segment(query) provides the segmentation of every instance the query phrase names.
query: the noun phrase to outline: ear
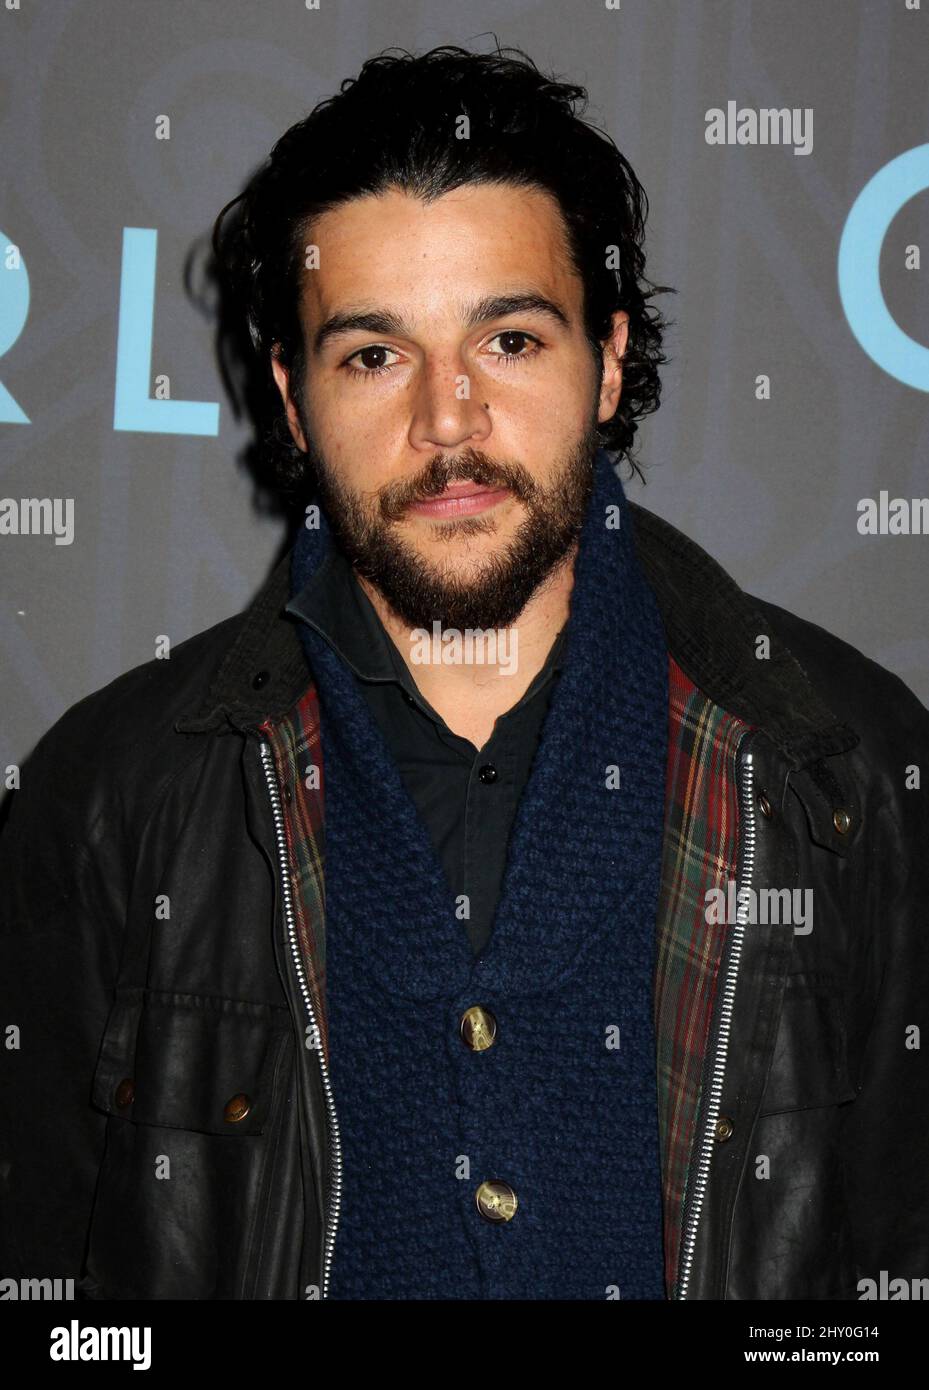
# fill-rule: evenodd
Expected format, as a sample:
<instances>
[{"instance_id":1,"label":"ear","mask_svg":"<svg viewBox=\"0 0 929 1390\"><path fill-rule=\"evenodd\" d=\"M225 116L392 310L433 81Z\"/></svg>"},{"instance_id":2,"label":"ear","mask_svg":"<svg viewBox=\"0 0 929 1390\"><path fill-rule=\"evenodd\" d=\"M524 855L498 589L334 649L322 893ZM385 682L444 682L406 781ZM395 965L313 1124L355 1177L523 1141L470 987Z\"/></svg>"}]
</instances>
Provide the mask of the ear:
<instances>
[{"instance_id":1,"label":"ear","mask_svg":"<svg viewBox=\"0 0 929 1390\"><path fill-rule=\"evenodd\" d=\"M599 401L598 422L602 423L612 418L619 404L622 388L622 361L627 350L629 317L627 311L617 310L612 317L612 328L610 336L602 342L603 358L603 371Z\"/></svg>"},{"instance_id":2,"label":"ear","mask_svg":"<svg viewBox=\"0 0 929 1390\"><path fill-rule=\"evenodd\" d=\"M300 421L298 412L290 391L290 370L280 359L281 343L275 342L271 349L271 370L284 406L290 432L295 444L304 452L309 451Z\"/></svg>"}]
</instances>

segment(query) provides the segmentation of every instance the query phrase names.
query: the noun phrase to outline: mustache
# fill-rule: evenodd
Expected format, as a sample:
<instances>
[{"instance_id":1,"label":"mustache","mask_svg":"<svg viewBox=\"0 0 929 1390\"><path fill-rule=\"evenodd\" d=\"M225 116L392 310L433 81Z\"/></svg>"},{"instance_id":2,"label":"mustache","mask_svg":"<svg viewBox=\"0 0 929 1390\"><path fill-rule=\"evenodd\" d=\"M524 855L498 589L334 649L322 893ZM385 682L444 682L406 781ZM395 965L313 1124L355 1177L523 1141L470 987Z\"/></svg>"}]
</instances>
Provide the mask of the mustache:
<instances>
[{"instance_id":1,"label":"mustache","mask_svg":"<svg viewBox=\"0 0 929 1390\"><path fill-rule=\"evenodd\" d=\"M469 481L482 486L509 489L522 503L531 504L538 493L538 485L525 468L518 464L495 462L477 450L468 450L457 456L437 455L416 477L395 480L380 490L379 507L382 521L398 522L412 503L430 500L442 494L450 484Z\"/></svg>"}]
</instances>

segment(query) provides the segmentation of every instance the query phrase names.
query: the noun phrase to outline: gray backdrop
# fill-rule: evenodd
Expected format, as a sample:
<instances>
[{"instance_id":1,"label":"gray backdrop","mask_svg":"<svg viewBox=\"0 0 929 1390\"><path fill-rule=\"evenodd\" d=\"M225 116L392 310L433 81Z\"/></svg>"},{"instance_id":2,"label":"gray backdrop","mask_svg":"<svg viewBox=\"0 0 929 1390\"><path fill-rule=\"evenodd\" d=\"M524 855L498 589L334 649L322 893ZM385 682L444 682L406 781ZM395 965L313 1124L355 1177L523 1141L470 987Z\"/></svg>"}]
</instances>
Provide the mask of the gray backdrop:
<instances>
[{"instance_id":1,"label":"gray backdrop","mask_svg":"<svg viewBox=\"0 0 929 1390\"><path fill-rule=\"evenodd\" d=\"M929 704L927 535L859 535L858 501L883 491L909 499L929 493L929 234L929 177L916 182L889 223L875 267L858 246L849 264L855 293L876 276L905 347L906 370L878 365L851 329L836 273L843 227L863 188L889 163L929 142L929 1L907 0L638 0L537 3L530 0L321 0L317 10L298 0L19 0L0 0L2 194L0 208L0 380L7 393L0 432L0 496L74 499L73 543L56 545L53 535L0 535L2 674L0 768L23 759L39 735L73 702L153 655L159 633L176 642L244 607L262 580L281 543L282 523L255 510L252 480L239 461L248 434L221 391L210 318L186 283L213 218L284 130L373 53L393 44L417 50L450 41L486 50L489 32L591 90L591 116L614 136L647 189L651 204L648 274L679 291L659 302L674 319L662 407L639 434L648 485L627 483L629 496L665 516L710 550L744 587L826 626L898 674ZM174 401L218 403L218 433L169 433L113 428L124 227L158 232L150 382L166 373ZM813 147L707 143L707 110L740 107L813 110ZM29 280L25 324L24 279L9 248L18 248ZM156 140L156 120L170 115L170 140ZM757 399L756 378L770 378L770 400Z\"/></svg>"}]
</instances>

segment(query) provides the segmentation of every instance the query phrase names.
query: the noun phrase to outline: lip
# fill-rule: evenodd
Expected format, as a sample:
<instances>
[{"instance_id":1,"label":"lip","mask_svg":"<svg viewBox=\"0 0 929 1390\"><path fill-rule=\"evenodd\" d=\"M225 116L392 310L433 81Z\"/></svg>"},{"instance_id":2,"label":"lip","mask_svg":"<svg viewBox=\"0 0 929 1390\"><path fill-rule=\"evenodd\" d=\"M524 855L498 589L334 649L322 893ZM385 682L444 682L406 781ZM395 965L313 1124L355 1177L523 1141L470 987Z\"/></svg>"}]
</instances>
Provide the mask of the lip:
<instances>
[{"instance_id":1,"label":"lip","mask_svg":"<svg viewBox=\"0 0 929 1390\"><path fill-rule=\"evenodd\" d=\"M491 508L512 494L508 488L491 487L470 482L452 484L438 497L411 503L408 510L417 515L432 518L454 517L477 514Z\"/></svg>"}]
</instances>

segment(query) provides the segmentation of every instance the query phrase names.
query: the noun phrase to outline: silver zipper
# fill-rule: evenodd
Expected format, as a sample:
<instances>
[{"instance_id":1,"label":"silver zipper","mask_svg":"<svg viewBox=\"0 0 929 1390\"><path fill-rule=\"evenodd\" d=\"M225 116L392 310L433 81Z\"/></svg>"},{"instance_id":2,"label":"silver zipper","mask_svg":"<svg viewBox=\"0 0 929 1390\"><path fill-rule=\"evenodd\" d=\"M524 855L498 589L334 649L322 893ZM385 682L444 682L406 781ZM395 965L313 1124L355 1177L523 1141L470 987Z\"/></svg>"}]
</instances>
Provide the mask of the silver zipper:
<instances>
[{"instance_id":1,"label":"silver zipper","mask_svg":"<svg viewBox=\"0 0 929 1390\"><path fill-rule=\"evenodd\" d=\"M326 1100L329 1122L329 1209L326 1223L321 1298L327 1297L341 1204L342 1182L342 1158L341 1143L330 1077L322 1046L321 1034L309 990L297 934L290 880L290 870L281 800L270 744L261 742L260 752L271 799L278 853L287 936L301 992L313 1030L313 1037L319 1039L320 1045L316 1048Z\"/></svg>"},{"instance_id":2,"label":"silver zipper","mask_svg":"<svg viewBox=\"0 0 929 1390\"><path fill-rule=\"evenodd\" d=\"M755 813L753 793L753 754L748 752L742 762L740 782L743 842L741 881L737 890L737 910L730 953L724 981L716 1046L708 1090L708 1104L693 1187L689 1225L686 1216L677 1297L685 1300L691 1275L698 1228L705 1198L714 1146L714 1135L719 1116L737 979L750 906L743 899L745 887L750 886L755 854ZM739 747L752 735L750 731L744 735Z\"/></svg>"}]
</instances>

